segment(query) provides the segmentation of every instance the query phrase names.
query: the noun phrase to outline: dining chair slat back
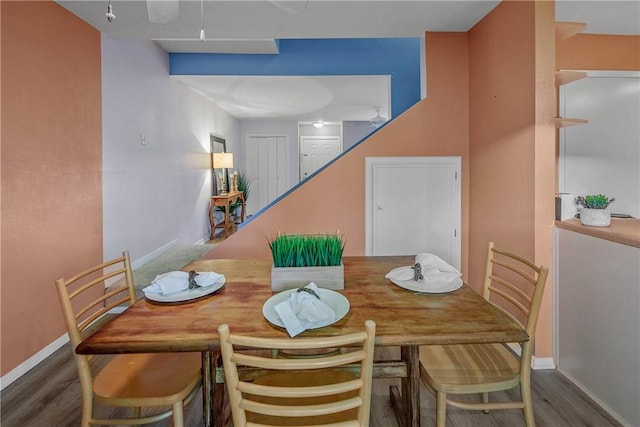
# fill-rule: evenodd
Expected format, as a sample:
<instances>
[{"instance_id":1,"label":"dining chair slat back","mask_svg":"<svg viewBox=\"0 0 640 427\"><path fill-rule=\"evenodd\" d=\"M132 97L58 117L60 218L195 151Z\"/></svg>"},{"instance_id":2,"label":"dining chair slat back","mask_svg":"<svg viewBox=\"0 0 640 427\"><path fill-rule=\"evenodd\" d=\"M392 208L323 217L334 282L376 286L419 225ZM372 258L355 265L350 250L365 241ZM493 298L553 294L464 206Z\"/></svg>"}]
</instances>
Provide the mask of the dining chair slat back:
<instances>
[{"instance_id":1,"label":"dining chair slat back","mask_svg":"<svg viewBox=\"0 0 640 427\"><path fill-rule=\"evenodd\" d=\"M534 343L536 326L548 272L547 268L536 264L521 256L505 250L496 248L493 242L489 242L486 263L483 291L483 297L505 314L520 324L530 339L523 343L470 344L421 346L420 351L420 366L421 378L425 385L436 393L436 423L438 427L445 427L447 405L470 410L523 409L526 426L535 427L530 386L531 360ZM512 388L520 385L521 400L517 401L503 402L490 402L488 393ZM482 393L482 401L457 400L448 395ZM513 350L514 345L519 346L519 353Z\"/></svg>"},{"instance_id":2,"label":"dining chair slat back","mask_svg":"<svg viewBox=\"0 0 640 427\"><path fill-rule=\"evenodd\" d=\"M174 427L184 426L184 405L194 397L202 382L201 355L196 353L123 354L115 356L94 376L91 356L76 354L75 349L84 339L115 317L114 309L127 307L136 301L135 289L129 254L125 251L122 256L87 269L67 279L59 278L55 283L75 358L82 390L82 426L127 424L132 425L152 423L173 416ZM104 419L96 417L96 404L114 407L133 408L133 417ZM142 408L154 408L151 414L142 416ZM108 284L109 290L104 292Z\"/></svg>"},{"instance_id":3,"label":"dining chair slat back","mask_svg":"<svg viewBox=\"0 0 640 427\"><path fill-rule=\"evenodd\" d=\"M254 424L274 426L293 425L321 425L330 424L338 426L367 426L369 422L375 329L375 322L367 320L363 331L330 337L298 338L263 338L232 334L228 325L224 324L218 328L224 370L234 427L240 427ZM269 350L275 349L297 351L312 350L318 353L301 358L274 358ZM258 378L245 379L239 372L247 369L258 369L266 373ZM327 354L317 350L337 347L346 348L344 352Z\"/></svg>"}]
</instances>

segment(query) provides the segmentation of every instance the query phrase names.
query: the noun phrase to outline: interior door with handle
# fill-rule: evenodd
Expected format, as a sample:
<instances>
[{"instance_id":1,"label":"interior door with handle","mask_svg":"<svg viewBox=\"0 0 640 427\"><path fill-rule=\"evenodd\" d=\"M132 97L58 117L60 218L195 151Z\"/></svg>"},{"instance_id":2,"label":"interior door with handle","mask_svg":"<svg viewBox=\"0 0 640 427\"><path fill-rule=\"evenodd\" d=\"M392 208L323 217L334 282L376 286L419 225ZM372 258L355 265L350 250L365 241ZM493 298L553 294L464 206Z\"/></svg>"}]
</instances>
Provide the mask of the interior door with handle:
<instances>
[{"instance_id":1,"label":"interior door with handle","mask_svg":"<svg viewBox=\"0 0 640 427\"><path fill-rule=\"evenodd\" d=\"M461 202L460 157L366 157L365 220L365 255L413 255L423 252L433 253L460 270L461 238L460 234L461 220Z\"/></svg>"},{"instance_id":2,"label":"interior door with handle","mask_svg":"<svg viewBox=\"0 0 640 427\"><path fill-rule=\"evenodd\" d=\"M340 137L334 136L300 136L300 166L301 180L305 179L334 158L339 155L342 149L342 142Z\"/></svg>"}]
</instances>

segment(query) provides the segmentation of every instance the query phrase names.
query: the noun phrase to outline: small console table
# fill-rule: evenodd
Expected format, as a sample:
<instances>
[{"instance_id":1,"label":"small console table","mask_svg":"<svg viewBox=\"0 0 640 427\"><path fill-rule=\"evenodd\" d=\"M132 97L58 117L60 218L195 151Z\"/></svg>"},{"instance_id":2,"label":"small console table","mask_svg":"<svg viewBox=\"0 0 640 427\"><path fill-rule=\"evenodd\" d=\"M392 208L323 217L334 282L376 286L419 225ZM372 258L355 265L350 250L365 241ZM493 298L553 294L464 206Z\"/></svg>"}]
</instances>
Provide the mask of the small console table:
<instances>
[{"instance_id":1,"label":"small console table","mask_svg":"<svg viewBox=\"0 0 640 427\"><path fill-rule=\"evenodd\" d=\"M231 226L230 215L230 204L239 201L241 202L241 222L244 222L245 210L245 201L243 192L239 191L235 191L222 194L216 196L212 196L210 201L209 216L211 228L211 239L214 239L215 235L215 228L224 228L226 233ZM216 207L225 207L225 218L224 223L215 224L214 217L214 212Z\"/></svg>"}]
</instances>

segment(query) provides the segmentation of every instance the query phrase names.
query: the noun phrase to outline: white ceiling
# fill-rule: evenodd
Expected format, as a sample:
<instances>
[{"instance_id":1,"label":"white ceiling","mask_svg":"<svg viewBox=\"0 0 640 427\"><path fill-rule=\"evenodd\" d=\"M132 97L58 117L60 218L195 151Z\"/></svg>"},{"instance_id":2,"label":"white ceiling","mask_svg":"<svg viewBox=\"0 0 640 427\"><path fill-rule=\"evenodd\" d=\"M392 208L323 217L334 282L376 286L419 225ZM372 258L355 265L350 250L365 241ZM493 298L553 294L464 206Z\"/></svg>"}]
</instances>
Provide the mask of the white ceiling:
<instances>
[{"instance_id":1,"label":"white ceiling","mask_svg":"<svg viewBox=\"0 0 640 427\"><path fill-rule=\"evenodd\" d=\"M467 31L495 7L499 1L431 1L295 0L284 1L204 0L204 25L207 41L199 41L201 22L201 1L179 0L179 18L174 22L163 24L149 22L146 0L111 0L115 21L109 23L106 18L108 0L59 0L58 3L110 37L154 40L161 47L170 52L274 53L277 49L275 39L330 38L423 37L425 31ZM209 98L226 111L239 118L276 118L305 121L367 120L376 115L375 107L382 107L382 116L389 117L389 77L292 77L174 76ZM569 0L556 2L556 20L588 23L585 33L640 34L640 1L592 1ZM162 6L164 0L149 0Z\"/></svg>"}]
</instances>

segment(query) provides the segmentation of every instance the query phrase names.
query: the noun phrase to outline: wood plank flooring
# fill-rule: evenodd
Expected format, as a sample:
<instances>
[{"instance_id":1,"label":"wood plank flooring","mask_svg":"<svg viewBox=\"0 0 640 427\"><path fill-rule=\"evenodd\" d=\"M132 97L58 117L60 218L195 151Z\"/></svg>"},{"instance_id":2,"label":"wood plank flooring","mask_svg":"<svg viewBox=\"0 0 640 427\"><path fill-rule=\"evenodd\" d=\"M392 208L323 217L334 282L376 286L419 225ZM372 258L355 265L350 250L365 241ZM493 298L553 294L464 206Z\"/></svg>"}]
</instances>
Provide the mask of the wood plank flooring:
<instances>
[{"instance_id":1,"label":"wood plank flooring","mask_svg":"<svg viewBox=\"0 0 640 427\"><path fill-rule=\"evenodd\" d=\"M2 391L0 424L4 427L51 427L79 426L81 417L80 387L71 350L68 344ZM536 424L540 427L587 426L594 427L621 426L617 422L556 370L533 371L532 382ZM472 426L503 427L524 426L522 411L493 411L489 414L448 408L448 426ZM398 380L373 380L371 427L393 427L397 424L389 403L388 394L389 385L398 384ZM421 426L435 426L435 398L422 386L421 395ZM199 394L186 409L186 425L190 427L202 427L202 400ZM391 348L381 350L380 356L386 358L398 358L399 349ZM112 411L107 408L98 408L101 415L128 414L120 410ZM149 425L153 427L172 426L169 419ZM510 395L517 395L517 391L495 394L497 399Z\"/></svg>"}]
</instances>

